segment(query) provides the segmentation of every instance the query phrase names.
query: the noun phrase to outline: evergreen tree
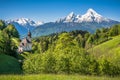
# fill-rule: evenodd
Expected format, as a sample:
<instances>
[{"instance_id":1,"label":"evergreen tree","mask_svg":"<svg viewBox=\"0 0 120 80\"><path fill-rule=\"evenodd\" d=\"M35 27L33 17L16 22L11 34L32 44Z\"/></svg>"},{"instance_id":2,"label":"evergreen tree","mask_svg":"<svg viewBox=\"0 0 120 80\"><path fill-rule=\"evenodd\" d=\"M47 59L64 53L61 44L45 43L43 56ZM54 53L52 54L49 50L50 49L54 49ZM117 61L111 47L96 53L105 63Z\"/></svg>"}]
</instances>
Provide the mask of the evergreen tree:
<instances>
[{"instance_id":1,"label":"evergreen tree","mask_svg":"<svg viewBox=\"0 0 120 80\"><path fill-rule=\"evenodd\" d=\"M2 30L6 27L4 21L0 20L0 30Z\"/></svg>"},{"instance_id":2,"label":"evergreen tree","mask_svg":"<svg viewBox=\"0 0 120 80\"><path fill-rule=\"evenodd\" d=\"M9 24L8 24L6 28L4 30L9 36L10 37L14 37L19 38L19 34L17 30L14 26L15 25Z\"/></svg>"}]
</instances>

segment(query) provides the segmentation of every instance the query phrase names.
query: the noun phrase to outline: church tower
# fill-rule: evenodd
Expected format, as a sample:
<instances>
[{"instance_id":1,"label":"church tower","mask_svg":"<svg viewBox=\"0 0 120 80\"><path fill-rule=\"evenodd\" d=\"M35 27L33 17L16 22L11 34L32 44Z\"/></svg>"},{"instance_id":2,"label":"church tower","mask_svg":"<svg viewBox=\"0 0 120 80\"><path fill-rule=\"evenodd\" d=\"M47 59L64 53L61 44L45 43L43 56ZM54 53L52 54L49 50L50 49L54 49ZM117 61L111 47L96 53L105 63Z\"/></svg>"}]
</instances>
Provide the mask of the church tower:
<instances>
[{"instance_id":1,"label":"church tower","mask_svg":"<svg viewBox=\"0 0 120 80\"><path fill-rule=\"evenodd\" d=\"M31 34L30 30L28 30L28 35L27 36L31 38L32 35Z\"/></svg>"}]
</instances>

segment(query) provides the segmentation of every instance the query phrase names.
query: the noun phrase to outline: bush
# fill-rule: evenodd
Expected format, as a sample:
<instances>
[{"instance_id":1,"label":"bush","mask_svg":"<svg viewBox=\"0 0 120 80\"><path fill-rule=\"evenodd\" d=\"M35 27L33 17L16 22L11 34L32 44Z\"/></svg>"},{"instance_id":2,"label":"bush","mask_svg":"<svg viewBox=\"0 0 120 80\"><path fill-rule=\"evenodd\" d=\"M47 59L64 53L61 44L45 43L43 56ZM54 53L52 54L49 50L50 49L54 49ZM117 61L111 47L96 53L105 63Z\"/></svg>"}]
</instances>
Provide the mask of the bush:
<instances>
[{"instance_id":1,"label":"bush","mask_svg":"<svg viewBox=\"0 0 120 80\"><path fill-rule=\"evenodd\" d=\"M63 51L65 50L62 50L58 52L52 52L48 51L44 53L40 54L33 54L26 59L23 64L23 69L25 73L62 73L69 74L73 73L86 74L91 74L95 73L96 65L98 63L95 63L95 60L92 60L91 56L87 55L84 50L76 48L77 49L70 49Z\"/></svg>"},{"instance_id":2,"label":"bush","mask_svg":"<svg viewBox=\"0 0 120 80\"><path fill-rule=\"evenodd\" d=\"M33 54L31 55L24 61L23 66L23 71L26 73L32 73L30 74L35 73L42 73L44 71L43 62L43 58L42 54Z\"/></svg>"},{"instance_id":3,"label":"bush","mask_svg":"<svg viewBox=\"0 0 120 80\"><path fill-rule=\"evenodd\" d=\"M100 73L98 74L103 75L115 76L120 74L120 66L118 66L119 64L118 65L114 63L116 63L116 61L109 61L103 58L104 59L100 59L99 62L99 69Z\"/></svg>"}]
</instances>

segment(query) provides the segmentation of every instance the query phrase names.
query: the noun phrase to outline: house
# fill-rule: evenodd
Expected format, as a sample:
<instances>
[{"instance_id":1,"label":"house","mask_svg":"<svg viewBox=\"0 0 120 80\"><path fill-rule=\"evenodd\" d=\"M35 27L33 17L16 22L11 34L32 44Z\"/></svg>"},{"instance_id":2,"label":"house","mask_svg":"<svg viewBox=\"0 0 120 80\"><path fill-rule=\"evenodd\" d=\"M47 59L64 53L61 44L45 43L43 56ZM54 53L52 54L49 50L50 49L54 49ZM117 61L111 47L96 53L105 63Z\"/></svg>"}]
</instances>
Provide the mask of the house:
<instances>
[{"instance_id":1,"label":"house","mask_svg":"<svg viewBox=\"0 0 120 80\"><path fill-rule=\"evenodd\" d=\"M25 51L31 51L32 50L32 46L31 33L29 30L26 38L25 36L24 40L23 38L22 41L21 40L20 44L18 48L18 52L21 53Z\"/></svg>"}]
</instances>

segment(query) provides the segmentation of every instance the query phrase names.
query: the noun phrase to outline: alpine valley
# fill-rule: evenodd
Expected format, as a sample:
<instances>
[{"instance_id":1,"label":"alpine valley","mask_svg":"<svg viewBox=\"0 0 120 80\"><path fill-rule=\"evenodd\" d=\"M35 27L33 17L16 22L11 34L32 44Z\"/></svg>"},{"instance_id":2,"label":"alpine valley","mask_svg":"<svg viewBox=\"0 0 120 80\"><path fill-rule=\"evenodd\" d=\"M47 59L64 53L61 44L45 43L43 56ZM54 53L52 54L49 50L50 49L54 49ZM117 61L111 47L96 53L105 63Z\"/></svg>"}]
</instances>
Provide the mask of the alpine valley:
<instances>
[{"instance_id":1,"label":"alpine valley","mask_svg":"<svg viewBox=\"0 0 120 80\"><path fill-rule=\"evenodd\" d=\"M88 9L86 13L82 15L77 15L72 12L67 16L65 18L61 18L57 20L54 22L52 22L44 23L40 21L41 22L36 22L29 19L23 18L15 20L10 20L5 22L14 24L18 31L19 31L20 35L25 35L23 34L27 33L28 28L32 31L32 35L33 37L37 37L47 35L54 33L58 33L63 31L67 31L68 32L74 30L85 30L91 32L89 33L94 33L96 29L101 28L105 27L103 28L109 27L115 24L119 24L120 22L118 21L117 21L110 19L106 18L99 14L94 10L90 8L91 9Z\"/></svg>"}]
</instances>

